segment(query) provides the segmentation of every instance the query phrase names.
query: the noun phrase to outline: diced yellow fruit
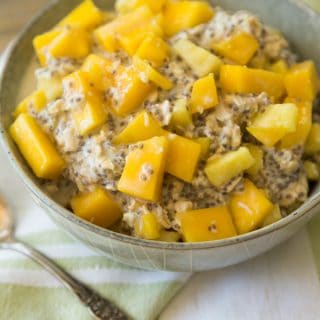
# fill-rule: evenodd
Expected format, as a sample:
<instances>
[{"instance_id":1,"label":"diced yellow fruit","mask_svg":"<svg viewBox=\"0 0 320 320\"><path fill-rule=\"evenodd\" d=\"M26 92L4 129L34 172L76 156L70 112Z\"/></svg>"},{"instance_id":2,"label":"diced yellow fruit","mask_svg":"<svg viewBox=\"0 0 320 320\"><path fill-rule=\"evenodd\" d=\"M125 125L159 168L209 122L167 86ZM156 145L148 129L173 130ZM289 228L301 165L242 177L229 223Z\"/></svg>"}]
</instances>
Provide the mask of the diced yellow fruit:
<instances>
[{"instance_id":1,"label":"diced yellow fruit","mask_svg":"<svg viewBox=\"0 0 320 320\"><path fill-rule=\"evenodd\" d=\"M315 181L319 179L319 171L318 167L316 163L308 160L307 160L303 162L304 169L306 173L308 180L312 180Z\"/></svg>"},{"instance_id":2,"label":"diced yellow fruit","mask_svg":"<svg viewBox=\"0 0 320 320\"><path fill-rule=\"evenodd\" d=\"M14 113L15 118L22 113L28 113L31 109L37 112L41 111L46 105L47 103L47 99L43 91L41 90L37 90L23 100L17 107Z\"/></svg>"},{"instance_id":3,"label":"diced yellow fruit","mask_svg":"<svg viewBox=\"0 0 320 320\"><path fill-rule=\"evenodd\" d=\"M118 184L118 191L140 198L151 201L159 201L161 195L161 191L168 150L168 140L164 137L155 137L144 141L129 153L126 159L126 163Z\"/></svg>"},{"instance_id":4,"label":"diced yellow fruit","mask_svg":"<svg viewBox=\"0 0 320 320\"><path fill-rule=\"evenodd\" d=\"M314 63L311 61L306 61L301 63L300 63L293 66L286 75L284 79L285 86L289 97L303 100L312 101L315 97L318 91L318 79L316 69Z\"/></svg>"},{"instance_id":5,"label":"diced yellow fruit","mask_svg":"<svg viewBox=\"0 0 320 320\"><path fill-rule=\"evenodd\" d=\"M33 41L33 44L36 54L41 65L44 66L47 64L47 60L48 50L49 46L54 39L60 34L61 30L56 30L55 28L55 30L47 32L43 34L36 36Z\"/></svg>"},{"instance_id":6,"label":"diced yellow fruit","mask_svg":"<svg viewBox=\"0 0 320 320\"><path fill-rule=\"evenodd\" d=\"M252 121L251 125L247 129L249 133L266 146L271 147L283 138L286 134L295 132L297 128L298 118L298 109L296 105L292 103L287 103L283 104L277 104L269 105L266 109L262 114L258 114Z\"/></svg>"},{"instance_id":7,"label":"diced yellow fruit","mask_svg":"<svg viewBox=\"0 0 320 320\"><path fill-rule=\"evenodd\" d=\"M145 80L153 82L156 85L165 90L169 90L173 87L173 83L168 79L164 76L158 72L147 62L143 60L136 56L133 59L133 64L139 75L142 81L146 81Z\"/></svg>"},{"instance_id":8,"label":"diced yellow fruit","mask_svg":"<svg viewBox=\"0 0 320 320\"><path fill-rule=\"evenodd\" d=\"M263 151L260 147L253 144L246 144L246 146L251 154L255 161L253 165L246 170L246 171L250 176L255 177L263 167L263 155L264 157Z\"/></svg>"},{"instance_id":9,"label":"diced yellow fruit","mask_svg":"<svg viewBox=\"0 0 320 320\"><path fill-rule=\"evenodd\" d=\"M192 113L200 112L201 114L205 110L209 109L216 106L219 102L217 92L215 80L213 74L209 74L209 75L198 80L194 84L192 90L191 99Z\"/></svg>"},{"instance_id":10,"label":"diced yellow fruit","mask_svg":"<svg viewBox=\"0 0 320 320\"><path fill-rule=\"evenodd\" d=\"M320 124L318 123L313 123L305 145L305 153L311 155L316 153L320 151Z\"/></svg>"},{"instance_id":11,"label":"diced yellow fruit","mask_svg":"<svg viewBox=\"0 0 320 320\"><path fill-rule=\"evenodd\" d=\"M43 91L46 97L48 102L54 101L55 100L61 97L63 92L62 81L61 77L59 76L54 75L52 76L42 72L38 73L36 73L37 83L37 89Z\"/></svg>"},{"instance_id":12,"label":"diced yellow fruit","mask_svg":"<svg viewBox=\"0 0 320 320\"><path fill-rule=\"evenodd\" d=\"M87 97L88 96L90 91L94 91L94 90L90 85L89 80L88 73L85 72L81 70L78 70L63 78L62 82L66 92L68 93L72 93L76 92L79 93L85 97Z\"/></svg>"},{"instance_id":13,"label":"diced yellow fruit","mask_svg":"<svg viewBox=\"0 0 320 320\"><path fill-rule=\"evenodd\" d=\"M230 206L231 212L233 216L233 220L236 226L238 233L241 234L249 232L255 229L260 226L263 221L273 208L273 205L266 196L264 192L256 187L249 179L244 182L244 190L236 193L231 197L230 202Z\"/></svg>"},{"instance_id":14,"label":"diced yellow fruit","mask_svg":"<svg viewBox=\"0 0 320 320\"><path fill-rule=\"evenodd\" d=\"M89 54L90 48L90 41L89 34L85 30L78 28L67 28L67 27L60 32L58 36L53 39L49 46L48 51L53 57L58 58L63 57L67 57L76 59L80 59L85 57Z\"/></svg>"},{"instance_id":15,"label":"diced yellow fruit","mask_svg":"<svg viewBox=\"0 0 320 320\"><path fill-rule=\"evenodd\" d=\"M64 26L79 27L85 29L89 29L89 30L94 28L103 22L103 14L94 4L92 0L85 0L63 19L59 22L58 26Z\"/></svg>"},{"instance_id":16,"label":"diced yellow fruit","mask_svg":"<svg viewBox=\"0 0 320 320\"><path fill-rule=\"evenodd\" d=\"M277 99L282 97L285 91L283 79L283 75L269 71L258 69L247 68L246 66L228 65L222 65L220 71L220 79L221 87L225 92L230 93L245 93L243 94L252 93L258 93L265 92L269 95Z\"/></svg>"},{"instance_id":17,"label":"diced yellow fruit","mask_svg":"<svg viewBox=\"0 0 320 320\"><path fill-rule=\"evenodd\" d=\"M200 144L201 148L200 158L202 159L206 159L208 155L210 147L211 142L210 138L204 137L199 137L201 138L197 138L193 140L199 144Z\"/></svg>"},{"instance_id":18,"label":"diced yellow fruit","mask_svg":"<svg viewBox=\"0 0 320 320\"><path fill-rule=\"evenodd\" d=\"M249 61L248 66L248 67L258 69L265 69L268 65L268 60L266 56L262 53L259 52Z\"/></svg>"},{"instance_id":19,"label":"diced yellow fruit","mask_svg":"<svg viewBox=\"0 0 320 320\"><path fill-rule=\"evenodd\" d=\"M271 212L267 214L262 223L262 227L264 227L268 225L272 224L280 220L281 220L282 217L279 205L275 205Z\"/></svg>"},{"instance_id":20,"label":"diced yellow fruit","mask_svg":"<svg viewBox=\"0 0 320 320\"><path fill-rule=\"evenodd\" d=\"M280 144L280 148L291 148L298 145L304 145L307 139L311 129L312 121L312 103L309 101L300 101L288 98L284 101L287 103L293 102L297 106L298 112L298 117L296 131L292 133L287 134L281 139Z\"/></svg>"},{"instance_id":21,"label":"diced yellow fruit","mask_svg":"<svg viewBox=\"0 0 320 320\"><path fill-rule=\"evenodd\" d=\"M187 99L183 98L175 101L171 119L170 122L170 126L173 127L180 127L185 128L192 124L192 117L191 113L188 108L188 103Z\"/></svg>"},{"instance_id":22,"label":"diced yellow fruit","mask_svg":"<svg viewBox=\"0 0 320 320\"><path fill-rule=\"evenodd\" d=\"M217 74L219 71L222 64L221 59L216 56L212 53L196 45L190 41L185 39L181 39L172 45L174 50L189 66L198 77L203 77L207 75L211 72Z\"/></svg>"},{"instance_id":23,"label":"diced yellow fruit","mask_svg":"<svg viewBox=\"0 0 320 320\"><path fill-rule=\"evenodd\" d=\"M96 187L93 191L81 193L77 195L71 199L71 207L74 213L81 218L86 220L101 227L108 228L115 224L119 220L121 219L122 214L122 210L118 204L106 190L101 187Z\"/></svg>"},{"instance_id":24,"label":"diced yellow fruit","mask_svg":"<svg viewBox=\"0 0 320 320\"><path fill-rule=\"evenodd\" d=\"M137 70L133 67L128 67L126 68L119 68L115 78L117 97L112 99L111 100L112 107L115 112L120 116L124 116L129 114L135 111L143 102L152 90L153 86L149 84L142 81Z\"/></svg>"},{"instance_id":25,"label":"diced yellow fruit","mask_svg":"<svg viewBox=\"0 0 320 320\"><path fill-rule=\"evenodd\" d=\"M213 16L214 12L212 8L209 3L205 2L197 1L183 1L173 2L173 1L167 3L164 9L164 22L165 32L168 37L170 37L176 33L191 28L195 26L209 21Z\"/></svg>"},{"instance_id":26,"label":"diced yellow fruit","mask_svg":"<svg viewBox=\"0 0 320 320\"><path fill-rule=\"evenodd\" d=\"M146 37L139 47L136 53L136 56L143 60L146 60L153 65L153 66L158 67L162 66L169 53L169 47L165 41L159 37L154 35L149 35L151 36Z\"/></svg>"},{"instance_id":27,"label":"diced yellow fruit","mask_svg":"<svg viewBox=\"0 0 320 320\"><path fill-rule=\"evenodd\" d=\"M201 146L197 143L190 139L185 138L168 132L167 135L169 142L169 146L167 158L166 168L166 172L178 178L190 183L192 182L200 157L201 151Z\"/></svg>"},{"instance_id":28,"label":"diced yellow fruit","mask_svg":"<svg viewBox=\"0 0 320 320\"><path fill-rule=\"evenodd\" d=\"M161 225L157 219L156 214L152 212L149 212L142 214L136 221L135 227L135 231L136 235L144 239L151 240L155 240L159 238L160 236Z\"/></svg>"},{"instance_id":29,"label":"diced yellow fruit","mask_svg":"<svg viewBox=\"0 0 320 320\"><path fill-rule=\"evenodd\" d=\"M209 180L214 186L219 187L227 183L233 178L249 168L253 165L255 161L253 157L249 151L247 147L241 147L235 151L230 151L224 154L220 155L214 155L207 160L206 166L204 170Z\"/></svg>"},{"instance_id":30,"label":"diced yellow fruit","mask_svg":"<svg viewBox=\"0 0 320 320\"><path fill-rule=\"evenodd\" d=\"M162 9L167 0L121 0L117 0L115 5L116 11L120 13L120 14L124 14L134 10L139 7L143 6L147 6L155 13L159 13Z\"/></svg>"},{"instance_id":31,"label":"diced yellow fruit","mask_svg":"<svg viewBox=\"0 0 320 320\"><path fill-rule=\"evenodd\" d=\"M10 135L18 146L21 153L37 177L47 179L55 179L59 177L64 169L65 163L64 161L49 138L38 124L35 119L26 113L21 113L10 127Z\"/></svg>"},{"instance_id":32,"label":"diced yellow fruit","mask_svg":"<svg viewBox=\"0 0 320 320\"><path fill-rule=\"evenodd\" d=\"M273 72L282 74L286 74L287 73L289 69L288 65L286 61L282 59L281 59L270 65L268 69Z\"/></svg>"},{"instance_id":33,"label":"diced yellow fruit","mask_svg":"<svg viewBox=\"0 0 320 320\"><path fill-rule=\"evenodd\" d=\"M93 84L96 89L104 91L109 88L113 80L112 73L112 61L111 61L100 56L94 54L90 54L86 59L81 69L87 73L89 81Z\"/></svg>"},{"instance_id":34,"label":"diced yellow fruit","mask_svg":"<svg viewBox=\"0 0 320 320\"><path fill-rule=\"evenodd\" d=\"M237 235L237 233L229 211L227 206L218 206L218 207L196 210L185 212L181 212L177 213L176 217L177 221L181 224L181 231L183 238L184 242L198 242L215 240L227 238L232 237Z\"/></svg>"},{"instance_id":35,"label":"diced yellow fruit","mask_svg":"<svg viewBox=\"0 0 320 320\"><path fill-rule=\"evenodd\" d=\"M113 139L113 143L118 144L125 144L134 143L140 141L146 140L155 136L163 136L163 131L160 125L156 119L152 115L146 111L143 111L137 115L133 120L129 122L128 126L122 131Z\"/></svg>"},{"instance_id":36,"label":"diced yellow fruit","mask_svg":"<svg viewBox=\"0 0 320 320\"><path fill-rule=\"evenodd\" d=\"M226 40L220 41L212 44L212 48L220 55L225 57L239 64L244 65L248 63L253 56L257 50L259 46L259 44L256 38L250 34L245 32L237 33L230 38Z\"/></svg>"},{"instance_id":37,"label":"diced yellow fruit","mask_svg":"<svg viewBox=\"0 0 320 320\"><path fill-rule=\"evenodd\" d=\"M160 237L156 240L160 241L167 242L178 242L180 239L180 234L178 232L174 231L161 230L160 233Z\"/></svg>"}]
</instances>

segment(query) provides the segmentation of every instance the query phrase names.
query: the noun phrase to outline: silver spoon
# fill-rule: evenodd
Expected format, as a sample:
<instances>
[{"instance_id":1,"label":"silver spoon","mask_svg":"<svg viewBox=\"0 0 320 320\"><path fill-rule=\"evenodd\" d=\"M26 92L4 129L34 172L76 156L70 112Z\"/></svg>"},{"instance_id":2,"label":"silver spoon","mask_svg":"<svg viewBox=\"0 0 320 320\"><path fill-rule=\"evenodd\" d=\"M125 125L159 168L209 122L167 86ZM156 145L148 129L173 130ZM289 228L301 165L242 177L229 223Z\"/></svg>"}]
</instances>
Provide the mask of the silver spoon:
<instances>
[{"instance_id":1,"label":"silver spoon","mask_svg":"<svg viewBox=\"0 0 320 320\"><path fill-rule=\"evenodd\" d=\"M97 319L106 320L127 320L129 319L116 305L102 297L87 286L76 279L47 257L38 251L26 244L20 241L17 241L14 237L14 225L12 217L4 201L0 199L0 248L13 250L23 254L29 257L47 270L76 295L84 305L88 307L90 311Z\"/></svg>"}]
</instances>

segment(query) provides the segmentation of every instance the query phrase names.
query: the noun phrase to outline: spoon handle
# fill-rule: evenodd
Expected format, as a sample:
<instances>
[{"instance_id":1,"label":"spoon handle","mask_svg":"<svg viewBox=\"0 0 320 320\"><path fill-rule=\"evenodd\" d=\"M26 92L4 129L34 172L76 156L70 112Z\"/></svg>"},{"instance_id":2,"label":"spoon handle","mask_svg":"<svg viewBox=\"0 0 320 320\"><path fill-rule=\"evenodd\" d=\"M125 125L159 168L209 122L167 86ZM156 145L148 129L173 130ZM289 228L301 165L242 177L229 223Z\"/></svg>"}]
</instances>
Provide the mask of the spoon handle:
<instances>
[{"instance_id":1,"label":"spoon handle","mask_svg":"<svg viewBox=\"0 0 320 320\"><path fill-rule=\"evenodd\" d=\"M16 251L27 256L42 266L54 276L69 289L76 294L83 304L87 306L91 312L97 319L106 320L127 320L129 319L116 305L102 297L100 295L84 284L76 279L59 266L54 262L35 249L24 243L16 241L10 241L1 244L0 247Z\"/></svg>"}]
</instances>

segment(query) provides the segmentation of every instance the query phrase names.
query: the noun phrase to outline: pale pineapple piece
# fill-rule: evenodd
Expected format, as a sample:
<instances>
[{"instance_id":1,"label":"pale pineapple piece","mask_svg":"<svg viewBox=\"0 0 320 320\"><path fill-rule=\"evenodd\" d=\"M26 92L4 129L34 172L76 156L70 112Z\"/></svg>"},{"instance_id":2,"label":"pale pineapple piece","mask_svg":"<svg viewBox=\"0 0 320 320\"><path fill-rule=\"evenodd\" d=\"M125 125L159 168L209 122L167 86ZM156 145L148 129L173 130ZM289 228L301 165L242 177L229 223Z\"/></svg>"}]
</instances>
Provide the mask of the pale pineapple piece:
<instances>
[{"instance_id":1,"label":"pale pineapple piece","mask_svg":"<svg viewBox=\"0 0 320 320\"><path fill-rule=\"evenodd\" d=\"M308 154L312 154L316 153L320 151L320 124L316 123L313 123L311 127L311 129L305 145L305 153Z\"/></svg>"},{"instance_id":2,"label":"pale pineapple piece","mask_svg":"<svg viewBox=\"0 0 320 320\"><path fill-rule=\"evenodd\" d=\"M268 225L272 224L282 219L282 217L279 205L275 205L272 211L269 213L267 215L264 219L262 223L262 227L264 227Z\"/></svg>"},{"instance_id":3,"label":"pale pineapple piece","mask_svg":"<svg viewBox=\"0 0 320 320\"><path fill-rule=\"evenodd\" d=\"M134 10L139 7L144 6L148 6L154 13L158 13L161 11L167 0L117 0L115 4L115 10L121 14L124 14Z\"/></svg>"},{"instance_id":4,"label":"pale pineapple piece","mask_svg":"<svg viewBox=\"0 0 320 320\"><path fill-rule=\"evenodd\" d=\"M205 168L205 172L209 180L214 186L219 187L225 184L233 178L249 168L255 163L255 160L251 154L247 147L241 147L235 151L231 151L221 155L214 155L207 160L207 163Z\"/></svg>"},{"instance_id":5,"label":"pale pineapple piece","mask_svg":"<svg viewBox=\"0 0 320 320\"><path fill-rule=\"evenodd\" d=\"M171 231L165 230L164 229L160 231L160 237L156 240L166 242L177 242L179 241L181 237L179 233L175 231Z\"/></svg>"},{"instance_id":6,"label":"pale pineapple piece","mask_svg":"<svg viewBox=\"0 0 320 320\"><path fill-rule=\"evenodd\" d=\"M179 99L174 102L174 106L170 123L170 126L175 127L180 127L185 128L192 124L192 118L191 113L188 108L188 103L187 99L181 98L183 99Z\"/></svg>"},{"instance_id":7,"label":"pale pineapple piece","mask_svg":"<svg viewBox=\"0 0 320 320\"><path fill-rule=\"evenodd\" d=\"M149 240L156 240L160 238L161 225L158 220L154 212L148 212L143 214L135 221L135 234L139 237Z\"/></svg>"},{"instance_id":8,"label":"pale pineapple piece","mask_svg":"<svg viewBox=\"0 0 320 320\"><path fill-rule=\"evenodd\" d=\"M203 159L207 158L209 152L211 141L211 139L206 137L198 137L200 138L196 138L193 140L199 144L200 144L201 148L200 158Z\"/></svg>"},{"instance_id":9,"label":"pale pineapple piece","mask_svg":"<svg viewBox=\"0 0 320 320\"><path fill-rule=\"evenodd\" d=\"M256 176L263 167L263 156L264 154L262 148L256 145L252 144L246 144L246 146L255 160L254 164L245 171L249 174L249 175L253 177Z\"/></svg>"},{"instance_id":10,"label":"pale pineapple piece","mask_svg":"<svg viewBox=\"0 0 320 320\"><path fill-rule=\"evenodd\" d=\"M59 98L61 98L63 92L62 79L60 76L50 76L43 72L36 72L37 84L37 89L43 91L48 101L49 102L53 101Z\"/></svg>"},{"instance_id":11,"label":"pale pineapple piece","mask_svg":"<svg viewBox=\"0 0 320 320\"><path fill-rule=\"evenodd\" d=\"M303 162L304 169L306 173L308 180L317 181L319 178L319 171L318 167L316 163L309 160L307 160Z\"/></svg>"}]
</instances>

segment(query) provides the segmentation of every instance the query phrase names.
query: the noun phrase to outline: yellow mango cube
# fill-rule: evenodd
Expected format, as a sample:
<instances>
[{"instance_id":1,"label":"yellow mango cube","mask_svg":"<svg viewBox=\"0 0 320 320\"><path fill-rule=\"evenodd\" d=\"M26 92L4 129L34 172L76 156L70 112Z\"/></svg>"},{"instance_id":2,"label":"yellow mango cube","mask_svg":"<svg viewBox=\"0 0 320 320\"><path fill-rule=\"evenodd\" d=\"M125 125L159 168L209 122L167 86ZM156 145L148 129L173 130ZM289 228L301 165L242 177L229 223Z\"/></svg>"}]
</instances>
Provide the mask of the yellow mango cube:
<instances>
[{"instance_id":1,"label":"yellow mango cube","mask_svg":"<svg viewBox=\"0 0 320 320\"><path fill-rule=\"evenodd\" d=\"M182 98L175 101L174 104L173 110L170 122L170 127L180 127L185 128L192 124L192 116L190 111L189 111L187 99L183 98Z\"/></svg>"},{"instance_id":2,"label":"yellow mango cube","mask_svg":"<svg viewBox=\"0 0 320 320\"><path fill-rule=\"evenodd\" d=\"M43 91L45 95L48 102L50 102L62 97L63 90L62 83L62 78L58 75L53 75L41 72L39 73L36 72L37 88L37 90Z\"/></svg>"},{"instance_id":3,"label":"yellow mango cube","mask_svg":"<svg viewBox=\"0 0 320 320\"><path fill-rule=\"evenodd\" d=\"M143 60L146 60L153 65L153 66L158 67L162 66L166 58L168 57L169 53L169 47L168 45L161 37L153 35L148 35L141 44L136 52L136 56Z\"/></svg>"},{"instance_id":4,"label":"yellow mango cube","mask_svg":"<svg viewBox=\"0 0 320 320\"><path fill-rule=\"evenodd\" d=\"M221 59L217 57L217 56L201 47L196 45L190 41L185 39L181 39L173 44L173 50L185 61L195 74L199 77L203 77L211 73L218 73L222 64Z\"/></svg>"},{"instance_id":5,"label":"yellow mango cube","mask_svg":"<svg viewBox=\"0 0 320 320\"><path fill-rule=\"evenodd\" d=\"M168 231L163 229L163 230L160 231L160 237L156 240L166 242L177 242L179 241L181 236L180 235L178 232L174 231Z\"/></svg>"},{"instance_id":6,"label":"yellow mango cube","mask_svg":"<svg viewBox=\"0 0 320 320\"><path fill-rule=\"evenodd\" d=\"M65 163L63 159L59 154L54 145L50 139L38 124L35 119L25 112L19 115L10 128L10 134L14 141L17 145L22 155L38 178L49 179L55 179L60 176L65 166Z\"/></svg>"},{"instance_id":7,"label":"yellow mango cube","mask_svg":"<svg viewBox=\"0 0 320 320\"><path fill-rule=\"evenodd\" d=\"M118 190L126 194L136 197L151 201L159 201L161 196L161 191L168 150L168 140L164 137L156 137L146 140L137 145L128 155L126 159L126 163L120 179L118 183Z\"/></svg>"},{"instance_id":8,"label":"yellow mango cube","mask_svg":"<svg viewBox=\"0 0 320 320\"><path fill-rule=\"evenodd\" d=\"M250 153L254 159L255 161L252 166L247 169L246 171L250 176L255 177L263 167L263 161L264 153L261 147L258 146L253 144L246 144L245 146L247 147Z\"/></svg>"},{"instance_id":9,"label":"yellow mango cube","mask_svg":"<svg viewBox=\"0 0 320 320\"><path fill-rule=\"evenodd\" d=\"M193 27L200 24L208 22L214 15L214 12L212 8L209 3L200 1L176 1L178 2L169 1L166 5L164 9L164 22L165 32L168 37L170 37L176 33Z\"/></svg>"},{"instance_id":10,"label":"yellow mango cube","mask_svg":"<svg viewBox=\"0 0 320 320\"><path fill-rule=\"evenodd\" d=\"M222 90L228 93L238 93L242 94L266 92L268 95L277 99L281 98L285 92L283 77L283 75L274 72L258 69L247 68L246 66L228 65L222 65L220 71L220 82Z\"/></svg>"},{"instance_id":11,"label":"yellow mango cube","mask_svg":"<svg viewBox=\"0 0 320 320\"><path fill-rule=\"evenodd\" d=\"M41 90L37 90L23 100L17 107L13 115L14 115L15 118L19 116L22 113L28 113L31 109L37 112L41 111L45 107L47 103L47 99L43 91Z\"/></svg>"},{"instance_id":12,"label":"yellow mango cube","mask_svg":"<svg viewBox=\"0 0 320 320\"><path fill-rule=\"evenodd\" d=\"M192 113L200 112L201 114L205 110L215 107L219 103L216 86L215 80L213 74L209 74L209 75L198 80L194 84L192 90L191 99Z\"/></svg>"},{"instance_id":13,"label":"yellow mango cube","mask_svg":"<svg viewBox=\"0 0 320 320\"><path fill-rule=\"evenodd\" d=\"M201 146L197 143L190 139L185 138L168 132L167 135L169 143L168 153L167 158L166 169L165 167L166 172L180 179L190 183L192 182L200 158L201 150Z\"/></svg>"},{"instance_id":14,"label":"yellow mango cube","mask_svg":"<svg viewBox=\"0 0 320 320\"><path fill-rule=\"evenodd\" d=\"M127 144L134 143L140 141L146 140L155 136L163 136L163 131L160 125L156 119L148 112L144 110L137 115L132 121L130 121L126 128L119 133L119 134L114 137L113 142L115 144Z\"/></svg>"},{"instance_id":15,"label":"yellow mango cube","mask_svg":"<svg viewBox=\"0 0 320 320\"><path fill-rule=\"evenodd\" d=\"M304 169L307 176L308 180L317 181L319 178L319 169L316 163L309 160L307 160L303 162Z\"/></svg>"},{"instance_id":16,"label":"yellow mango cube","mask_svg":"<svg viewBox=\"0 0 320 320\"><path fill-rule=\"evenodd\" d=\"M307 61L300 63L293 66L286 75L284 79L285 87L290 98L294 98L308 101L312 101L315 97L318 91L318 79L316 69L314 63L311 61Z\"/></svg>"},{"instance_id":17,"label":"yellow mango cube","mask_svg":"<svg viewBox=\"0 0 320 320\"><path fill-rule=\"evenodd\" d=\"M220 155L214 155L208 159L204 170L210 182L216 187L220 187L230 181L230 180L249 168L253 165L255 161L253 157L249 151L247 147L240 147L239 149L234 151L230 151L224 154Z\"/></svg>"},{"instance_id":18,"label":"yellow mango cube","mask_svg":"<svg viewBox=\"0 0 320 320\"><path fill-rule=\"evenodd\" d=\"M103 22L103 14L94 4L92 0L85 0L73 10L63 19L59 22L58 26L63 26L78 27L90 30L96 27Z\"/></svg>"},{"instance_id":19,"label":"yellow mango cube","mask_svg":"<svg viewBox=\"0 0 320 320\"><path fill-rule=\"evenodd\" d=\"M267 214L262 223L262 227L264 227L268 225L272 224L282 219L281 211L279 205L274 205L274 208Z\"/></svg>"},{"instance_id":20,"label":"yellow mango cube","mask_svg":"<svg viewBox=\"0 0 320 320\"><path fill-rule=\"evenodd\" d=\"M316 153L320 151L320 124L318 123L312 123L312 124L305 146L305 153L311 155Z\"/></svg>"},{"instance_id":21,"label":"yellow mango cube","mask_svg":"<svg viewBox=\"0 0 320 320\"><path fill-rule=\"evenodd\" d=\"M180 212L176 214L176 219L181 226L181 231L184 242L198 242L216 240L223 239L231 237L238 235L237 234L232 218L227 206L220 206L216 207L189 211L187 212Z\"/></svg>"},{"instance_id":22,"label":"yellow mango cube","mask_svg":"<svg viewBox=\"0 0 320 320\"><path fill-rule=\"evenodd\" d=\"M154 212L147 212L147 213L143 213L136 221L135 228L135 234L139 237L149 240L155 240L159 238L160 238L161 225L158 220Z\"/></svg>"},{"instance_id":23,"label":"yellow mango cube","mask_svg":"<svg viewBox=\"0 0 320 320\"><path fill-rule=\"evenodd\" d=\"M119 205L116 201L106 190L101 187L96 187L93 191L89 192L84 192L77 195L71 199L71 207L74 213L81 218L86 220L94 224L104 228L108 228L115 224L119 219L120 221L122 215L122 211Z\"/></svg>"},{"instance_id":24,"label":"yellow mango cube","mask_svg":"<svg viewBox=\"0 0 320 320\"><path fill-rule=\"evenodd\" d=\"M298 109L296 105L291 103L286 103L284 104L277 104L269 105L263 113L257 115L252 121L251 125L247 129L249 133L266 146L271 147L283 138L286 134L295 132L297 128L298 118Z\"/></svg>"},{"instance_id":25,"label":"yellow mango cube","mask_svg":"<svg viewBox=\"0 0 320 320\"><path fill-rule=\"evenodd\" d=\"M206 137L198 137L200 138L196 138L193 140L199 144L201 148L200 159L202 159L202 160L207 158L209 152L211 141L211 139Z\"/></svg>"},{"instance_id":26,"label":"yellow mango cube","mask_svg":"<svg viewBox=\"0 0 320 320\"><path fill-rule=\"evenodd\" d=\"M244 65L248 63L253 56L257 50L259 46L259 44L256 38L250 34L244 32L240 32L233 35L228 39L221 41L212 43L212 47L218 54L231 60L238 64Z\"/></svg>"},{"instance_id":27,"label":"yellow mango cube","mask_svg":"<svg viewBox=\"0 0 320 320\"><path fill-rule=\"evenodd\" d=\"M274 206L266 196L263 190L258 189L250 180L245 180L244 185L244 190L240 192L234 193L230 200L229 206L231 211L236 228L239 234L246 233L252 231L262 224L268 213L270 213Z\"/></svg>"},{"instance_id":28,"label":"yellow mango cube","mask_svg":"<svg viewBox=\"0 0 320 320\"><path fill-rule=\"evenodd\" d=\"M96 91L90 86L88 73L85 72L81 70L78 70L63 78L62 82L63 86L68 93L79 93L85 97L89 96L90 94L91 96L90 91Z\"/></svg>"},{"instance_id":29,"label":"yellow mango cube","mask_svg":"<svg viewBox=\"0 0 320 320\"><path fill-rule=\"evenodd\" d=\"M282 59L281 59L271 64L268 68L269 70L276 73L285 74L287 73L289 69L288 65L286 61Z\"/></svg>"},{"instance_id":30,"label":"yellow mango cube","mask_svg":"<svg viewBox=\"0 0 320 320\"><path fill-rule=\"evenodd\" d=\"M120 14L124 14L134 10L142 6L147 6L155 13L159 13L162 9L167 0L121 0L117 0L115 4L116 11L120 13Z\"/></svg>"}]
</instances>

